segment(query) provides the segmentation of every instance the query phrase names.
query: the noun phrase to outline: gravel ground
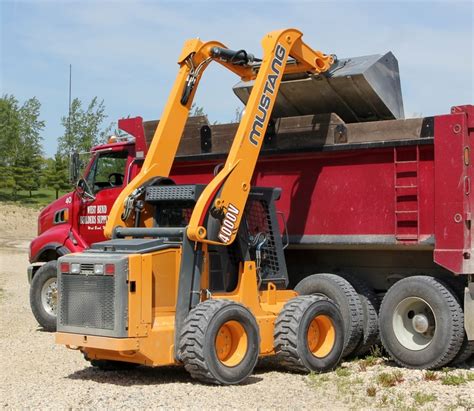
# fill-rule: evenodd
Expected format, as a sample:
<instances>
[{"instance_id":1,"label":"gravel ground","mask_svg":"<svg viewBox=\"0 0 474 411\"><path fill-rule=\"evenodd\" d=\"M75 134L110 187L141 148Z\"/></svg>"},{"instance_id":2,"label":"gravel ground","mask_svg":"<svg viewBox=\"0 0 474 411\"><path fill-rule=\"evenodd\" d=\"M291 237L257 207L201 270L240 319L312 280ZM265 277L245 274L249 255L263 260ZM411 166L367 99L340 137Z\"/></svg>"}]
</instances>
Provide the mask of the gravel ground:
<instances>
[{"instance_id":1,"label":"gravel ground","mask_svg":"<svg viewBox=\"0 0 474 411\"><path fill-rule=\"evenodd\" d=\"M309 376L286 373L271 361L261 362L252 377L244 385L229 387L208 386L195 383L182 368L153 369L142 367L126 372L103 372L90 367L79 353L54 344L54 335L40 330L29 309L26 275L28 239L35 235L37 211L0 205L0 292L0 346L0 364L0 406L11 409L28 408L163 408L218 409L293 409L308 408L343 409L352 408L377 409L383 407L394 409L420 408L427 409L474 409L474 359L462 368L442 371L427 375L421 371L399 369L382 357L346 362L335 372Z\"/></svg>"}]
</instances>

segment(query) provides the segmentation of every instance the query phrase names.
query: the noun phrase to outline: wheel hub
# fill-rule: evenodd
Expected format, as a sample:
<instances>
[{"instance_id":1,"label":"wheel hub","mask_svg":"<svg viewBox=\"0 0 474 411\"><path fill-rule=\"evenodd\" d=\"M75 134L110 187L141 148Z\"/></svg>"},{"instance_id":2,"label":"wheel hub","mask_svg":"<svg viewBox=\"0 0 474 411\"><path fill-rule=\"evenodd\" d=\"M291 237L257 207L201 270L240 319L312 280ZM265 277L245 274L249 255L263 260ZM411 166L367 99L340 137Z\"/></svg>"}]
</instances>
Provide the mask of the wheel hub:
<instances>
[{"instance_id":1,"label":"wheel hub","mask_svg":"<svg viewBox=\"0 0 474 411\"><path fill-rule=\"evenodd\" d=\"M215 350L218 358L225 366L232 367L238 365L246 355L248 347L248 339L247 334L243 326L238 321L228 321L220 327L217 333L215 341Z\"/></svg>"},{"instance_id":2,"label":"wheel hub","mask_svg":"<svg viewBox=\"0 0 474 411\"><path fill-rule=\"evenodd\" d=\"M429 327L429 321L426 315L422 314L417 314L413 317L412 321L414 330L419 333L423 334L423 333L427 332L427 331Z\"/></svg>"},{"instance_id":3,"label":"wheel hub","mask_svg":"<svg viewBox=\"0 0 474 411\"><path fill-rule=\"evenodd\" d=\"M325 315L317 315L311 322L308 328L307 337L309 351L316 357L322 358L328 355L331 351L335 343L335 328L331 319Z\"/></svg>"},{"instance_id":4,"label":"wheel hub","mask_svg":"<svg viewBox=\"0 0 474 411\"><path fill-rule=\"evenodd\" d=\"M55 278L52 278L45 282L42 288L41 294L41 298L43 307L48 314L56 316L57 306L58 295L57 286L57 282Z\"/></svg>"},{"instance_id":5,"label":"wheel hub","mask_svg":"<svg viewBox=\"0 0 474 411\"><path fill-rule=\"evenodd\" d=\"M413 351L417 351L425 349L432 342L436 329L436 320L433 309L425 300L419 297L414 296L403 299L396 307L392 317L392 325L395 336L400 344L406 348Z\"/></svg>"}]
</instances>

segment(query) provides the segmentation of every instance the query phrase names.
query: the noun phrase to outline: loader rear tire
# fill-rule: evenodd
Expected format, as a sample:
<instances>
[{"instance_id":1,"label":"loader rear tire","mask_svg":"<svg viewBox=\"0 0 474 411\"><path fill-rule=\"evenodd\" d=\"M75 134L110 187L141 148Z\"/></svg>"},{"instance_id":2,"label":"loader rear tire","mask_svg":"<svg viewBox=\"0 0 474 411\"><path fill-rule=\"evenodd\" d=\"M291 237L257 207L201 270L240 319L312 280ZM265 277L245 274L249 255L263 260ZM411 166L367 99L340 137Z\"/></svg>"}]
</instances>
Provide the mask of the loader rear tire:
<instances>
[{"instance_id":1,"label":"loader rear tire","mask_svg":"<svg viewBox=\"0 0 474 411\"><path fill-rule=\"evenodd\" d=\"M353 286L345 279L339 275L323 273L325 274L315 274L307 277L298 283L295 289L300 295L308 295L313 294L326 296L336 304L341 312L344 323L344 344L343 357L351 355L357 347L363 333L363 308L359 297Z\"/></svg>"},{"instance_id":2,"label":"loader rear tire","mask_svg":"<svg viewBox=\"0 0 474 411\"><path fill-rule=\"evenodd\" d=\"M191 310L186 320L181 333L178 352L180 359L193 378L209 384L226 385L238 384L248 378L252 373L258 360L260 344L259 337L259 329L255 318L251 312L241 304L229 300L218 299L204 301Z\"/></svg>"},{"instance_id":3,"label":"loader rear tire","mask_svg":"<svg viewBox=\"0 0 474 411\"><path fill-rule=\"evenodd\" d=\"M275 322L274 341L275 353L283 365L291 371L304 372L324 372L334 369L340 362L342 355L344 343L344 323L339 310L334 302L323 296L308 295L296 297L287 302Z\"/></svg>"},{"instance_id":4,"label":"loader rear tire","mask_svg":"<svg viewBox=\"0 0 474 411\"><path fill-rule=\"evenodd\" d=\"M38 269L32 280L30 290L30 304L32 312L40 326L46 331L55 333L57 320L56 314L57 304L57 260L53 260L46 263Z\"/></svg>"},{"instance_id":5,"label":"loader rear tire","mask_svg":"<svg viewBox=\"0 0 474 411\"><path fill-rule=\"evenodd\" d=\"M464 338L463 311L453 291L438 279L428 276L414 276L400 280L391 287L383 298L380 310L380 327L381 339L384 347L396 363L404 367L420 369L433 369L443 367L452 361L460 350Z\"/></svg>"}]
</instances>

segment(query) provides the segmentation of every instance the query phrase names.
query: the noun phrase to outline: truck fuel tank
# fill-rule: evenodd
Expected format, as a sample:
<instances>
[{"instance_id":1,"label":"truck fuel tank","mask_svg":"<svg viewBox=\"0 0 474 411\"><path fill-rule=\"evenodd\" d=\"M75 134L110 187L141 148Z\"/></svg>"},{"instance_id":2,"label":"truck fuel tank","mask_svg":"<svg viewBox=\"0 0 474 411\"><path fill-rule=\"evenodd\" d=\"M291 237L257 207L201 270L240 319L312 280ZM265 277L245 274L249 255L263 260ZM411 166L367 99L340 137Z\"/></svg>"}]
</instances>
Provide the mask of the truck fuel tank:
<instances>
[{"instance_id":1,"label":"truck fuel tank","mask_svg":"<svg viewBox=\"0 0 474 411\"><path fill-rule=\"evenodd\" d=\"M312 114L335 113L347 123L404 118L404 113L399 72L398 61L390 51L383 55L373 55L338 59L327 73L319 75L308 74L286 75L282 81L272 114L274 118L288 117ZM234 92L241 101L246 104L253 85L253 81L241 81L233 87ZM287 64L292 64L291 59Z\"/></svg>"}]
</instances>

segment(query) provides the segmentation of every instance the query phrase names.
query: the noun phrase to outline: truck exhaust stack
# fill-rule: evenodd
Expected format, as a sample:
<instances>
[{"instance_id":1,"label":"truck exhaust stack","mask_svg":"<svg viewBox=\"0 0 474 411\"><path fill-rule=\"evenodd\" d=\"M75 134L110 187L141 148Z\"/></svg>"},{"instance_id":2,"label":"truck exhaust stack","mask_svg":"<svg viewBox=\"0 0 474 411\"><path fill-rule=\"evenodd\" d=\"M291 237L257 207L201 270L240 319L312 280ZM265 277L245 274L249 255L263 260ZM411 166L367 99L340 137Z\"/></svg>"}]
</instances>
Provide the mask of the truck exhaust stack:
<instances>
[{"instance_id":1,"label":"truck exhaust stack","mask_svg":"<svg viewBox=\"0 0 474 411\"><path fill-rule=\"evenodd\" d=\"M396 119L404 119L404 113L399 72L398 61L390 51L385 54L354 57L337 60L328 72L318 75L311 75L301 74L284 76L273 110L273 117L277 118L313 114L336 113L347 123ZM253 85L253 81L241 81L233 87L234 92L241 101L246 104Z\"/></svg>"}]
</instances>

